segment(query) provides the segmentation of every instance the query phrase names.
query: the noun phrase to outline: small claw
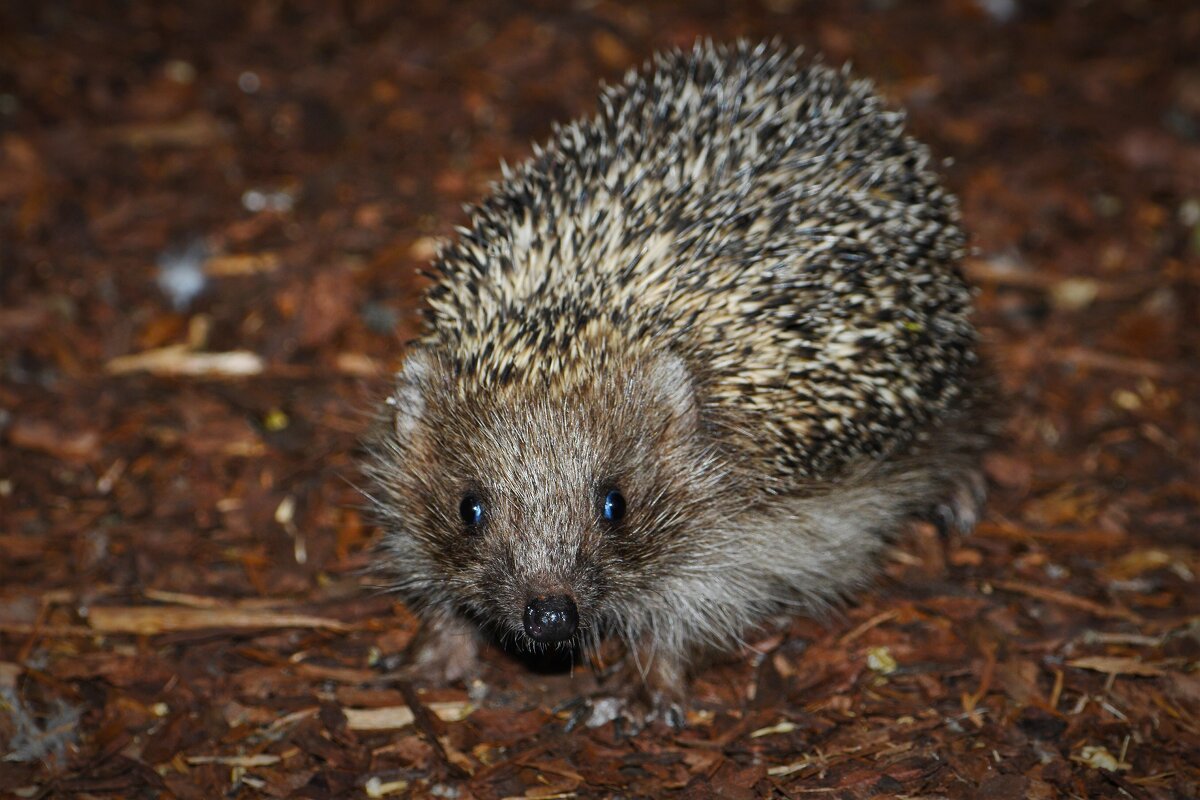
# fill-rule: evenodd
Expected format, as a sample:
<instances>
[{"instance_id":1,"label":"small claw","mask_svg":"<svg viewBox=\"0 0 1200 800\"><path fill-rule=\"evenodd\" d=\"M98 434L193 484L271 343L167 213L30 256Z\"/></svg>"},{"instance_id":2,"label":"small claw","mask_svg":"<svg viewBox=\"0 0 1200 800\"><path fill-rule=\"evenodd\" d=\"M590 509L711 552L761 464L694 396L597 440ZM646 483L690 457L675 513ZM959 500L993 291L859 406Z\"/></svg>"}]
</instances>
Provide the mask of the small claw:
<instances>
[{"instance_id":1,"label":"small claw","mask_svg":"<svg viewBox=\"0 0 1200 800\"><path fill-rule=\"evenodd\" d=\"M936 528L940 539L944 540L948 540L955 527L955 520L953 512L948 505L940 504L933 509L932 521Z\"/></svg>"},{"instance_id":2,"label":"small claw","mask_svg":"<svg viewBox=\"0 0 1200 800\"><path fill-rule=\"evenodd\" d=\"M932 512L931 519L943 539L948 537L954 530L966 536L973 531L980 517L983 504L986 498L986 482L982 473L978 471L972 471L960 478L955 484L946 500L935 507Z\"/></svg>"},{"instance_id":3,"label":"small claw","mask_svg":"<svg viewBox=\"0 0 1200 800\"><path fill-rule=\"evenodd\" d=\"M969 481L972 494L977 509L981 509L985 503L987 498L987 482L984 474L982 470L977 470L971 473Z\"/></svg>"},{"instance_id":4,"label":"small claw","mask_svg":"<svg viewBox=\"0 0 1200 800\"><path fill-rule=\"evenodd\" d=\"M617 740L621 740L634 737L641 729L637 727L632 723L633 722L622 716L617 718L613 721L614 729L614 736Z\"/></svg>"},{"instance_id":5,"label":"small claw","mask_svg":"<svg viewBox=\"0 0 1200 800\"><path fill-rule=\"evenodd\" d=\"M664 708L663 718L665 723L675 731L680 731L686 726L686 717L683 708L677 704L673 703Z\"/></svg>"},{"instance_id":6,"label":"small claw","mask_svg":"<svg viewBox=\"0 0 1200 800\"><path fill-rule=\"evenodd\" d=\"M586 697L576 697L560 703L552 709L552 713L556 716L564 711L570 712L564 727L564 732L569 733L587 721L592 713L592 703Z\"/></svg>"}]
</instances>

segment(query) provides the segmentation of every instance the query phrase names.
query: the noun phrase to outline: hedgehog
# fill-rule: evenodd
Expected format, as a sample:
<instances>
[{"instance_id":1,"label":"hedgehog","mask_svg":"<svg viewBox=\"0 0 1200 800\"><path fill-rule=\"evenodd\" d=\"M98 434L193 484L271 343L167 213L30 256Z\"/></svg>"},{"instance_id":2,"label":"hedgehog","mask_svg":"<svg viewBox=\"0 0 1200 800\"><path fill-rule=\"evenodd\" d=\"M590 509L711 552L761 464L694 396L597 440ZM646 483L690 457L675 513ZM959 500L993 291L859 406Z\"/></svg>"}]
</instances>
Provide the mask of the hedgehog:
<instances>
[{"instance_id":1,"label":"hedgehog","mask_svg":"<svg viewBox=\"0 0 1200 800\"><path fill-rule=\"evenodd\" d=\"M682 722L688 675L706 657L737 647L753 629L786 613L819 611L867 585L889 540L914 517L969 531L982 503L981 455L988 441L986 381L970 316L972 295L958 267L965 245L956 202L932 171L929 151L906 133L904 113L887 108L870 83L779 45L740 42L664 52L601 92L597 113L561 127L520 166L508 168L433 262L422 336L408 350L370 444L367 468L383 530L379 567L424 625L408 652L408 668L428 680L453 681L475 674L479 644L485 635L524 648L596 653L604 642L622 642L631 680L619 680L610 704L588 701L588 722Z\"/></svg>"}]
</instances>

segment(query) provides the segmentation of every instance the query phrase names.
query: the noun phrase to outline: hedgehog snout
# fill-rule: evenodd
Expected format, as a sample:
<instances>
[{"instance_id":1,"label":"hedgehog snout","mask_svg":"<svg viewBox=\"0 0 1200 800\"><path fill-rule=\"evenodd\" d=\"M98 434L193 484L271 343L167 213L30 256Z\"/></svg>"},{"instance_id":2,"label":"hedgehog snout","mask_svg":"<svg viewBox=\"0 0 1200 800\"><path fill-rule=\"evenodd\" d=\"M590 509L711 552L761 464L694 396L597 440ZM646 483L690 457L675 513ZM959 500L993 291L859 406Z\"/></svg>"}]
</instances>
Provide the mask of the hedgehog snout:
<instances>
[{"instance_id":1,"label":"hedgehog snout","mask_svg":"<svg viewBox=\"0 0 1200 800\"><path fill-rule=\"evenodd\" d=\"M578 626L578 610L575 602L568 594L538 594L530 597L525 607L523 621L525 633L536 641L547 644L565 642L573 636Z\"/></svg>"}]
</instances>

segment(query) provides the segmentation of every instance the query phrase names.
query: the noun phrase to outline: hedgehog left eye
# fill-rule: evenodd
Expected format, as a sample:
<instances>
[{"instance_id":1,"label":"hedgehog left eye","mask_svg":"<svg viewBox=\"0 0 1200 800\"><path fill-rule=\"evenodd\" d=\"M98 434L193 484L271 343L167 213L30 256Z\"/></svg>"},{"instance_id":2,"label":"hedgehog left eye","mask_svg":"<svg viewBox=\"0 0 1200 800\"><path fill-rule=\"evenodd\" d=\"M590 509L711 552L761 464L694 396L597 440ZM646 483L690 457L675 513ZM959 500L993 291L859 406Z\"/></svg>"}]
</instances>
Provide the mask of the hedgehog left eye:
<instances>
[{"instance_id":1,"label":"hedgehog left eye","mask_svg":"<svg viewBox=\"0 0 1200 800\"><path fill-rule=\"evenodd\" d=\"M467 493L461 499L459 506L459 513L461 521L469 528L477 528L483 521L485 510L482 499L472 493Z\"/></svg>"},{"instance_id":2,"label":"hedgehog left eye","mask_svg":"<svg viewBox=\"0 0 1200 800\"><path fill-rule=\"evenodd\" d=\"M604 497L602 510L603 516L608 522L615 523L621 521L625 515L626 509L626 503L625 499L620 491L616 489L611 489Z\"/></svg>"}]
</instances>

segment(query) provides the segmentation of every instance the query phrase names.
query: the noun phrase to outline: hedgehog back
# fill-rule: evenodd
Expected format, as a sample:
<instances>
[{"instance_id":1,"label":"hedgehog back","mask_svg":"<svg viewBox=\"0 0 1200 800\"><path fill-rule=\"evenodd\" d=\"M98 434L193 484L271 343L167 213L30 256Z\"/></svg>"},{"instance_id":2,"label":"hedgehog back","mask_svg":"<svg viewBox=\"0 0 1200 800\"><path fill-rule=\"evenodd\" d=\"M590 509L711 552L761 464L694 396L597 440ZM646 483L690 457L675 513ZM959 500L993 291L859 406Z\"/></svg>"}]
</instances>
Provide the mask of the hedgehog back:
<instances>
[{"instance_id":1,"label":"hedgehog back","mask_svg":"<svg viewBox=\"0 0 1200 800\"><path fill-rule=\"evenodd\" d=\"M463 391L536 391L603 378L610 365L670 349L690 365L704 406L745 437L740 449L757 454L765 471L783 480L826 479L858 457L884 457L917 437L958 402L975 357L969 294L956 266L964 244L955 203L928 167L928 151L905 134L903 113L887 109L869 84L777 47L740 44L667 53L602 93L598 114L557 129L529 162L509 171L471 215L471 224L434 262L438 280L430 292L427 339L449 358Z\"/></svg>"}]
</instances>

